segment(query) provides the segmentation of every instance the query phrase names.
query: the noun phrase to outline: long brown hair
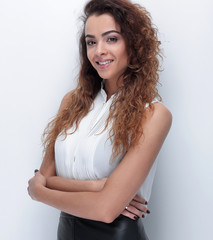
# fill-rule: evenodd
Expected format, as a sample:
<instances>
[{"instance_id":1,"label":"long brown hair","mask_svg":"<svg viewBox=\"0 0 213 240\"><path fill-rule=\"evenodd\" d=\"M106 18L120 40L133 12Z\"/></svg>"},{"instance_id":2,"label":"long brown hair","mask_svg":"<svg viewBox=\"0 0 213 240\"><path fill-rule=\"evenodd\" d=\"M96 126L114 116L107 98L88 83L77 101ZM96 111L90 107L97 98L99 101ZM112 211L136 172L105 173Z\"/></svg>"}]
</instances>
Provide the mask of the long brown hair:
<instances>
[{"instance_id":1,"label":"long brown hair","mask_svg":"<svg viewBox=\"0 0 213 240\"><path fill-rule=\"evenodd\" d=\"M84 27L88 18L92 15L111 14L121 29L121 33L125 39L127 51L129 58L129 64L123 75L123 84L119 89L119 93L112 103L110 109L110 113L106 125L112 120L112 125L109 136L113 144L113 158L128 150L130 145L135 145L143 132L141 124L144 114L146 103L150 104L156 98L160 98L157 88L159 73L160 42L158 41L156 28L152 24L150 15L141 5L134 4L127 0L90 0L85 7L83 19ZM54 151L54 144L56 139L59 134L63 134L67 135L67 130L73 126L77 129L81 120L88 112L94 99L100 90L102 80L87 58L87 52L85 40L85 30L83 27L80 39L80 52L81 66L77 88L70 93L66 105L48 125L44 132L44 149L50 151Z\"/></svg>"}]
</instances>

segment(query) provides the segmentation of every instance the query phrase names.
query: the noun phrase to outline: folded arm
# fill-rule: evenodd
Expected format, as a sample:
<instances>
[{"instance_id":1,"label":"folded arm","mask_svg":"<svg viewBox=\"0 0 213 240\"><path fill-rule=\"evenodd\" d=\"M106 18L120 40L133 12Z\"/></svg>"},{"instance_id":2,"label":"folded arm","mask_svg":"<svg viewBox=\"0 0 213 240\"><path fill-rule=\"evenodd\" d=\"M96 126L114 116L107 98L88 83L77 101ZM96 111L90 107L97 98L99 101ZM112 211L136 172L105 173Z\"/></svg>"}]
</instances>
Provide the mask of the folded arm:
<instances>
[{"instance_id":1,"label":"folded arm","mask_svg":"<svg viewBox=\"0 0 213 240\"><path fill-rule=\"evenodd\" d=\"M48 177L46 180L46 187L51 189L58 190L66 192L94 192L101 191L106 181L106 178L104 178L97 180L79 180L64 178L56 176L51 176L53 177Z\"/></svg>"},{"instance_id":2,"label":"folded arm","mask_svg":"<svg viewBox=\"0 0 213 240\"><path fill-rule=\"evenodd\" d=\"M154 111L152 112L148 110L146 112L146 117L143 123L143 135L136 146L130 148L122 161L109 177L106 182L102 190L98 192L69 192L53 190L46 187L46 180L39 172L34 178L29 181L29 193L32 198L39 201L74 215L85 218L106 222L112 222L123 210L131 201L144 181L166 137L171 125L171 115L167 109L162 105L157 102L154 106Z\"/></svg>"}]
</instances>

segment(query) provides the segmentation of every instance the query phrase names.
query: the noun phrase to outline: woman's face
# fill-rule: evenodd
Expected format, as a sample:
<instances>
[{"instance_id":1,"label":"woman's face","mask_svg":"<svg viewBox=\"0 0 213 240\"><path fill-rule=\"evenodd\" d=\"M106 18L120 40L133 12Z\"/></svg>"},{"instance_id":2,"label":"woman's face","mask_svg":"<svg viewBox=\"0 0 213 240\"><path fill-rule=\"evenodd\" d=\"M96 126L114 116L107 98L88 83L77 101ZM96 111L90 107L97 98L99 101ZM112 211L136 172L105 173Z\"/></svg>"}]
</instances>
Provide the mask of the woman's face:
<instances>
[{"instance_id":1,"label":"woman's face","mask_svg":"<svg viewBox=\"0 0 213 240\"><path fill-rule=\"evenodd\" d=\"M128 63L128 57L126 48L126 44L124 39L120 32L120 26L117 24L112 16L108 14L103 14L99 16L94 15L90 16L87 21L85 27L85 39L87 47L87 56L89 60L92 65L96 70L101 78L106 79L111 82L112 81L117 81L119 77L123 74L127 67Z\"/></svg>"}]
</instances>

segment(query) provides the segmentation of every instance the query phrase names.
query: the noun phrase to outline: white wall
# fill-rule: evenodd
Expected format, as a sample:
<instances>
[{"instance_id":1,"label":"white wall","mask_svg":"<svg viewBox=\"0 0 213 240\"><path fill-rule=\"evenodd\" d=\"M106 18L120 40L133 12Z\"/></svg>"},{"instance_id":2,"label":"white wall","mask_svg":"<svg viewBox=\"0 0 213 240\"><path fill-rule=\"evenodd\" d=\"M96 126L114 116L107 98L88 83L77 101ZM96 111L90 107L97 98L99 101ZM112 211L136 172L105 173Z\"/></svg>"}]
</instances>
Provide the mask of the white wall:
<instances>
[{"instance_id":1,"label":"white wall","mask_svg":"<svg viewBox=\"0 0 213 240\"><path fill-rule=\"evenodd\" d=\"M78 47L77 34L79 13L86 1L46 0L29 1L1 0L0 5L0 107L1 111L0 138L1 157L0 164L0 188L1 192L0 221L0 233L1 239L8 240L55 240L59 212L48 206L32 201L27 194L27 182L41 162L41 152L40 137L45 126L49 120L56 113L61 99L65 93L74 87L78 66ZM165 104L173 113L173 126L159 156L160 159L149 206L152 214L145 219L146 230L151 240L198 240L202 239L211 240L213 236L211 224L213 212L213 192L212 188L213 178L212 172L213 166L212 142L211 138L213 134L212 125L213 120L212 107L213 98L211 92L213 87L212 78L212 50L213 34L212 27L213 17L211 13L212 7L210 0L172 0L137 0L151 12L154 22L158 26L165 56L164 65L164 71L161 75L161 81L163 85L160 89Z\"/></svg>"}]
</instances>

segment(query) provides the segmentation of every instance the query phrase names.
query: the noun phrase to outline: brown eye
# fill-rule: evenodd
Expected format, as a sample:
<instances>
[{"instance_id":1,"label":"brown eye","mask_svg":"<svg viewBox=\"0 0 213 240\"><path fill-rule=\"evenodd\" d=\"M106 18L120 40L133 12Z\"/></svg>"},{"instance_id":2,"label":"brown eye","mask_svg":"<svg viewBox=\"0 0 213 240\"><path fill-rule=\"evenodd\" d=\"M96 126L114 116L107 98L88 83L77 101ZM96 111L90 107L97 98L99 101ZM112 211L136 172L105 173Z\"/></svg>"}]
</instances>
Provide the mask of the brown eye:
<instances>
[{"instance_id":1,"label":"brown eye","mask_svg":"<svg viewBox=\"0 0 213 240\"><path fill-rule=\"evenodd\" d=\"M90 46L94 45L95 43L95 41L91 40L89 41L87 41L87 45Z\"/></svg>"},{"instance_id":2,"label":"brown eye","mask_svg":"<svg viewBox=\"0 0 213 240\"><path fill-rule=\"evenodd\" d=\"M106 40L109 42L117 42L118 39L115 37L110 37Z\"/></svg>"}]
</instances>

